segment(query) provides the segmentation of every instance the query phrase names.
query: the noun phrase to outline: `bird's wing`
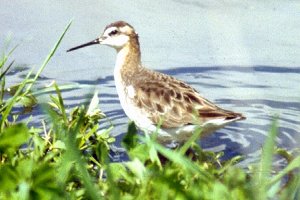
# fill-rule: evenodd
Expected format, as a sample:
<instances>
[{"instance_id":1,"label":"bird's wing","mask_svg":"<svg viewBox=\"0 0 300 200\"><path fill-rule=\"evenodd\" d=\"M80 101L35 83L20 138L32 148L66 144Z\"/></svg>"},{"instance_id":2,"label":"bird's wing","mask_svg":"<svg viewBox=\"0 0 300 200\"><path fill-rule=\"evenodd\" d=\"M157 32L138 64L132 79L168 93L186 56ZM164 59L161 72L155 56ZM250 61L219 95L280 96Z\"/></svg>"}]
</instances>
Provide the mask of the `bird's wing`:
<instances>
[{"instance_id":1,"label":"bird's wing","mask_svg":"<svg viewBox=\"0 0 300 200\"><path fill-rule=\"evenodd\" d=\"M222 109L205 99L201 97L197 91L183 82L169 76L156 72L155 74L149 73L147 77L145 76L135 83L135 96L134 100L137 106L145 110L149 119L155 124L161 123L162 128L173 128L188 124L201 124L212 119L217 119L221 118L226 119L233 119L239 115L242 117L239 113L236 113Z\"/></svg>"}]
</instances>

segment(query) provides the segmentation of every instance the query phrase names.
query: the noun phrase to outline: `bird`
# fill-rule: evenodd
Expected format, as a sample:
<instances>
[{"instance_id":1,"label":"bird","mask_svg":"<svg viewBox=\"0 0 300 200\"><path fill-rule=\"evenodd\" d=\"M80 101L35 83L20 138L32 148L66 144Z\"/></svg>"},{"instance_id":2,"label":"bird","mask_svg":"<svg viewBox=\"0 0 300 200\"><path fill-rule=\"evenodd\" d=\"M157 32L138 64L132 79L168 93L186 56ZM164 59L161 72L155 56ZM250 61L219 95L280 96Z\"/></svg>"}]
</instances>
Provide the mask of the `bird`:
<instances>
[{"instance_id":1,"label":"bird","mask_svg":"<svg viewBox=\"0 0 300 200\"><path fill-rule=\"evenodd\" d=\"M99 44L108 46L114 48L117 53L116 61L114 69L114 80L120 103L127 117L132 121L142 130L147 134L156 133L156 138L159 143L167 145L173 144L177 145L182 144L188 140L197 129L201 130L201 137L208 135L230 123L240 120L247 119L243 114L223 109L213 103L200 95L194 88L186 83L171 76L149 69L142 65L141 58L141 53L138 34L130 24L124 21L116 21L106 26L101 36L87 43L71 48L67 52L73 51L88 46Z\"/></svg>"}]
</instances>

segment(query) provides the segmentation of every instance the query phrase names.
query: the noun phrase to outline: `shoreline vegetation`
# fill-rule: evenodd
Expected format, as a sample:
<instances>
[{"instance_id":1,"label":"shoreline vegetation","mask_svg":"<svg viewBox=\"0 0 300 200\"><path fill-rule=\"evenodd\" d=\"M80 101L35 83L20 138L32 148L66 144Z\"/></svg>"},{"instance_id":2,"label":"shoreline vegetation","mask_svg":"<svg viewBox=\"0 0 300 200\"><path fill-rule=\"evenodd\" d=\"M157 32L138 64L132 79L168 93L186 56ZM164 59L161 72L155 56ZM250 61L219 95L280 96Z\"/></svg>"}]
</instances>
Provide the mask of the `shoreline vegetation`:
<instances>
[{"instance_id":1,"label":"shoreline vegetation","mask_svg":"<svg viewBox=\"0 0 300 200\"><path fill-rule=\"evenodd\" d=\"M0 58L0 111L1 115L0 122L0 199L144 199L256 199L260 200L269 199L300 199L300 155L276 147L275 140L278 130L278 122L275 117L272 123L261 154L260 162L251 165L246 169L239 168L236 164L243 159L240 155L225 161L221 161L222 153L204 152L196 142L201 130L196 131L187 143L175 150L168 149L155 142L155 133L150 136L146 135L138 135L134 124L130 123L122 144L128 152L129 160L122 162L111 162L109 158L110 145L116 140L108 134L113 126L106 129L100 129L101 119L106 118L99 108L99 100L96 92L89 104L77 106L68 111L64 105L60 87L55 82L51 86L54 92L50 97L49 102L41 105L44 114L43 127L35 127L26 122L18 121L18 115L12 110L19 107L29 108L37 104L32 87L47 64L57 49L71 23L69 23L35 75L30 72L19 85L6 89L5 80L6 74L15 62L7 63L15 48ZM273 171L272 162L275 156L282 156L286 161L288 165L279 171ZM9 91L10 96L4 95Z\"/></svg>"}]
</instances>

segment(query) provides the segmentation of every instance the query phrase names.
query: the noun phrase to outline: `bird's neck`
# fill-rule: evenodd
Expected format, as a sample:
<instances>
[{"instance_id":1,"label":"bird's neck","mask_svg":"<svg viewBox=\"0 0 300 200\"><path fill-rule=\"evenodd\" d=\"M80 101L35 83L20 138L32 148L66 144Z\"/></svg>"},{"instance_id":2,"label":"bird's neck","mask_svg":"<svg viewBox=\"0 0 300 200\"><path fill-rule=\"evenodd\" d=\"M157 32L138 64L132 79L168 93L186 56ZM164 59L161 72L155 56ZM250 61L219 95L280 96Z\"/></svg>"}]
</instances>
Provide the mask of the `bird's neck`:
<instances>
[{"instance_id":1,"label":"bird's neck","mask_svg":"<svg viewBox=\"0 0 300 200\"><path fill-rule=\"evenodd\" d=\"M124 83L130 84L130 81L134 75L135 74L142 68L141 65L141 54L138 39L136 38L131 38L126 45L122 48L117 50L117 57L114 74L115 78L116 79L121 78L121 81L126 82Z\"/></svg>"}]
</instances>

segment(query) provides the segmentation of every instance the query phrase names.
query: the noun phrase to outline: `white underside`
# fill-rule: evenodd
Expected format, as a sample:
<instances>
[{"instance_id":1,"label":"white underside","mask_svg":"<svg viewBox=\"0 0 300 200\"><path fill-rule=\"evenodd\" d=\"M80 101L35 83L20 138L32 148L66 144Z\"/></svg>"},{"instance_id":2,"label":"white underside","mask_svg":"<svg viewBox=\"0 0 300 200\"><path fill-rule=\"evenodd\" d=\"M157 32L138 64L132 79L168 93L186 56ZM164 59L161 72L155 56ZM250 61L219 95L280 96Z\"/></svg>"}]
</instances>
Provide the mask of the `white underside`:
<instances>
[{"instance_id":1,"label":"white underside","mask_svg":"<svg viewBox=\"0 0 300 200\"><path fill-rule=\"evenodd\" d=\"M151 125L147 127L139 127L143 130L148 134L155 132L159 133L158 134L157 141L163 144L180 143L182 143L188 140L196 130L200 129L201 131L200 135L201 137L206 136L221 128L230 123L237 120L237 119L228 120L220 119L213 119L215 120L208 121L201 125L186 125L181 127L173 128L166 128L168 129L162 128L158 129L156 125Z\"/></svg>"}]
</instances>

